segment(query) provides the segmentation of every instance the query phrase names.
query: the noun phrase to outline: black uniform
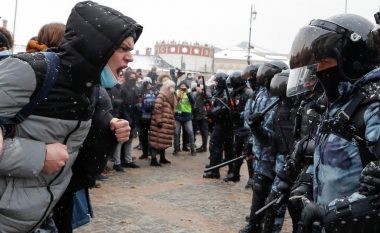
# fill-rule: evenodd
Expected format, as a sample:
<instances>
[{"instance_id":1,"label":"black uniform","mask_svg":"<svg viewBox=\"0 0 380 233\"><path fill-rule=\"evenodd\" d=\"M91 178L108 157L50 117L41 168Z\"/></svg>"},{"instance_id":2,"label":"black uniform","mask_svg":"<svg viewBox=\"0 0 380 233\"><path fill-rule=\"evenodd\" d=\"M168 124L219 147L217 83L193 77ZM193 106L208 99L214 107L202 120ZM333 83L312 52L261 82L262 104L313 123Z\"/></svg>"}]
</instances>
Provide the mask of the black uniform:
<instances>
[{"instance_id":1,"label":"black uniform","mask_svg":"<svg viewBox=\"0 0 380 233\"><path fill-rule=\"evenodd\" d=\"M244 126L244 114L245 106L247 102L253 95L253 91L245 85L233 89L232 94L232 98L234 105L234 109L232 113L232 117L234 140L234 157L238 157L242 155L242 153L248 142L250 135L250 129ZM225 177L225 181L240 181L240 170L243 160L238 160L234 165L233 170ZM247 164L250 169L253 164Z\"/></svg>"},{"instance_id":2,"label":"black uniform","mask_svg":"<svg viewBox=\"0 0 380 233\"><path fill-rule=\"evenodd\" d=\"M214 166L222 162L223 150L225 155L225 160L231 160L233 157L233 127L231 123L231 103L228 102L227 92L227 87L226 83L227 75L222 73L215 74L215 80L218 84L216 86L216 90L215 94L212 99L212 108L209 113L212 117L215 125L210 138L209 148L210 156L210 166ZM207 172L202 176L205 178L220 178L219 168L214 170ZM233 164L229 164L229 171L233 170L232 169Z\"/></svg>"}]
</instances>

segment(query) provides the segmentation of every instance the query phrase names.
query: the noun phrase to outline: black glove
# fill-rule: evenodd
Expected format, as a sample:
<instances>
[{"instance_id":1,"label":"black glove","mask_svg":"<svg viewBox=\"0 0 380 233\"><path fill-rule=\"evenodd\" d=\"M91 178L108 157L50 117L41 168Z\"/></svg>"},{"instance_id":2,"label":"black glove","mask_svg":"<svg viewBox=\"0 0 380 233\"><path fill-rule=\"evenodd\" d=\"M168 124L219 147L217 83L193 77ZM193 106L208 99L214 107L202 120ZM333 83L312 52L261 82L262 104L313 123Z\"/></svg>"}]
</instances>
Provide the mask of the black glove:
<instances>
[{"instance_id":1,"label":"black glove","mask_svg":"<svg viewBox=\"0 0 380 233\"><path fill-rule=\"evenodd\" d=\"M246 143L245 142L244 147L242 153L247 156L251 155L252 154L252 150L253 144L250 142Z\"/></svg>"},{"instance_id":2,"label":"black glove","mask_svg":"<svg viewBox=\"0 0 380 233\"><path fill-rule=\"evenodd\" d=\"M361 175L360 180L360 184L359 193L367 196L370 195L379 194L380 192L380 161L372 161L363 169Z\"/></svg>"},{"instance_id":3,"label":"black glove","mask_svg":"<svg viewBox=\"0 0 380 233\"><path fill-rule=\"evenodd\" d=\"M283 180L280 180L280 181L278 185L278 189L280 193L285 194L289 193L290 189L290 184L287 182Z\"/></svg>"},{"instance_id":4,"label":"black glove","mask_svg":"<svg viewBox=\"0 0 380 233\"><path fill-rule=\"evenodd\" d=\"M161 122L160 121L157 125L157 127L161 129L163 127L163 123Z\"/></svg>"},{"instance_id":5,"label":"black glove","mask_svg":"<svg viewBox=\"0 0 380 233\"><path fill-rule=\"evenodd\" d=\"M249 124L251 128L252 129L257 128L260 124L264 118L263 114L259 113L253 113L253 114L249 116L249 122L250 122Z\"/></svg>"},{"instance_id":6,"label":"black glove","mask_svg":"<svg viewBox=\"0 0 380 233\"><path fill-rule=\"evenodd\" d=\"M326 212L325 208L318 204L313 202L309 202L302 211L301 215L301 219L299 225L298 232L307 233L319 232L317 231L319 230L315 228L321 228L323 224L323 219L324 217Z\"/></svg>"},{"instance_id":7,"label":"black glove","mask_svg":"<svg viewBox=\"0 0 380 233\"><path fill-rule=\"evenodd\" d=\"M232 110L231 115L232 119L236 121L239 121L241 118L241 114L239 112L233 111Z\"/></svg>"}]
</instances>

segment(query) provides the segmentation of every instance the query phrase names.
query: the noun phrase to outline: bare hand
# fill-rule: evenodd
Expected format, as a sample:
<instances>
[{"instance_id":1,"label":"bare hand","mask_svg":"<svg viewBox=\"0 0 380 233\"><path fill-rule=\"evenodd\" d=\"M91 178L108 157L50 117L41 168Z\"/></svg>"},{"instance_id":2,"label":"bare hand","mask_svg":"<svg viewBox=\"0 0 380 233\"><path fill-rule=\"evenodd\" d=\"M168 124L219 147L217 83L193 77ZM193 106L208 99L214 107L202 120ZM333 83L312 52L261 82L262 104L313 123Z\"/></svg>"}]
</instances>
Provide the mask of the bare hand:
<instances>
[{"instance_id":1,"label":"bare hand","mask_svg":"<svg viewBox=\"0 0 380 233\"><path fill-rule=\"evenodd\" d=\"M129 139L129 137L131 129L128 121L123 119L113 118L110 122L110 129L114 131L115 133L116 138L118 142L127 142Z\"/></svg>"},{"instance_id":2,"label":"bare hand","mask_svg":"<svg viewBox=\"0 0 380 233\"><path fill-rule=\"evenodd\" d=\"M43 170L46 174L51 174L60 170L65 164L69 157L69 155L67 151L67 146L63 144L59 143L55 143L53 144L48 144L46 147L46 155Z\"/></svg>"}]
</instances>

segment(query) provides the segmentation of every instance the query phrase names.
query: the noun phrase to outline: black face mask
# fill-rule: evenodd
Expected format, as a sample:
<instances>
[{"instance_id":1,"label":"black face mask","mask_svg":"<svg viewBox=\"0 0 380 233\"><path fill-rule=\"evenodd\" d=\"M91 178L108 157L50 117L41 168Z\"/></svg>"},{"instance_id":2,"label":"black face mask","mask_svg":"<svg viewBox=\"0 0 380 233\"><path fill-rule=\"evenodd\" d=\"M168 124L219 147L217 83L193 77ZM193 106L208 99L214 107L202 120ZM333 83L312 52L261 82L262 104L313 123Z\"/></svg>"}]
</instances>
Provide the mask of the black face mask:
<instances>
[{"instance_id":1,"label":"black face mask","mask_svg":"<svg viewBox=\"0 0 380 233\"><path fill-rule=\"evenodd\" d=\"M338 87L340 82L341 82L342 78L340 74L339 70L337 66L321 71L317 71L316 74L323 88L327 98L329 102L333 102L337 99L338 99L340 95Z\"/></svg>"}]
</instances>

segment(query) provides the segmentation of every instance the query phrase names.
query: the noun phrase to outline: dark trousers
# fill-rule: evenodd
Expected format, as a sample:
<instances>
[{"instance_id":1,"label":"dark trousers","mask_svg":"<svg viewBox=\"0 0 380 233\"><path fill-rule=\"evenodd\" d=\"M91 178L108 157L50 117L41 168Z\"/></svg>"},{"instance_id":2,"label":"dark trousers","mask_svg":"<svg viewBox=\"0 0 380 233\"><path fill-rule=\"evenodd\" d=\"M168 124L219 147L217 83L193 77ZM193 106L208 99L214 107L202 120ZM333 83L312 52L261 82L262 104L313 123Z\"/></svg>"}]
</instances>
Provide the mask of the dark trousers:
<instances>
[{"instance_id":1,"label":"dark trousers","mask_svg":"<svg viewBox=\"0 0 380 233\"><path fill-rule=\"evenodd\" d=\"M195 138L195 134L197 130L199 130L201 134L202 138L202 144L201 146L207 147L208 133L208 123L207 119L201 119L199 120L193 120L193 125L194 131L193 129L194 134L194 138Z\"/></svg>"},{"instance_id":2,"label":"dark trousers","mask_svg":"<svg viewBox=\"0 0 380 233\"><path fill-rule=\"evenodd\" d=\"M149 136L150 122L144 121L142 121L141 124L141 143L142 147L143 155L149 155Z\"/></svg>"},{"instance_id":3,"label":"dark trousers","mask_svg":"<svg viewBox=\"0 0 380 233\"><path fill-rule=\"evenodd\" d=\"M249 134L244 135L236 134L235 133L234 150L236 158L241 156L245 146L248 141ZM244 160L242 159L237 161L236 161L234 165L233 172L234 176L240 176L240 170ZM252 167L252 164L248 164L248 161L247 164L248 168ZM251 173L249 177L251 178L253 174L251 176Z\"/></svg>"},{"instance_id":4,"label":"dark trousers","mask_svg":"<svg viewBox=\"0 0 380 233\"><path fill-rule=\"evenodd\" d=\"M214 166L221 163L223 159L223 150L225 155L225 160L229 160L233 159L233 146L234 142L233 137L232 127L227 125L221 124L216 124L210 138L209 148L210 156L210 166ZM230 164L229 167L229 172L231 172L234 164ZM219 169L214 169L213 171L217 173L219 173Z\"/></svg>"},{"instance_id":5,"label":"dark trousers","mask_svg":"<svg viewBox=\"0 0 380 233\"><path fill-rule=\"evenodd\" d=\"M73 232L72 225L72 219L74 203L74 192L70 191L67 190L62 196L54 208L54 212L53 217L54 221L59 233L71 233Z\"/></svg>"}]
</instances>

